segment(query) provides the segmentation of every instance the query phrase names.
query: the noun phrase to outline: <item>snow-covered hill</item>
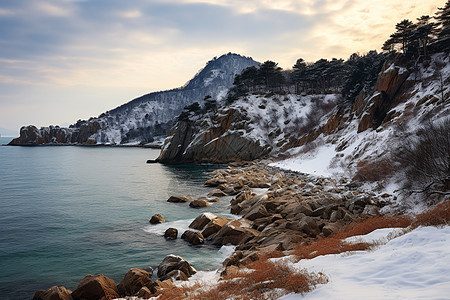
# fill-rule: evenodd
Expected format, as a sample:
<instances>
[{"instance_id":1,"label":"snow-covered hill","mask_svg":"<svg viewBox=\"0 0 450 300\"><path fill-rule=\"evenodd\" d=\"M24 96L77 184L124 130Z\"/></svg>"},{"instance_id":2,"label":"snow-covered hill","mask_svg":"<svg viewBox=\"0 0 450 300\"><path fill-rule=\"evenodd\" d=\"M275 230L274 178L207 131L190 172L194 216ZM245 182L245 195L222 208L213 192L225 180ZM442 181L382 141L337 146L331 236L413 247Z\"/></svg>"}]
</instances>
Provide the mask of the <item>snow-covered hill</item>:
<instances>
[{"instance_id":1,"label":"snow-covered hill","mask_svg":"<svg viewBox=\"0 0 450 300\"><path fill-rule=\"evenodd\" d=\"M201 103L206 96L210 96L214 99L218 100L222 99L232 85L236 74L240 73L245 68L258 65L253 59L236 54L228 53L210 61L184 87L167 91L151 93L133 100L121 106L102 114L97 118L84 121L79 121L68 128L52 127L47 127L39 129L33 126L23 127L20 138L12 142L17 145L42 144L146 144L165 137L174 123L175 118L179 115L185 106L197 102Z\"/></svg>"}]
</instances>

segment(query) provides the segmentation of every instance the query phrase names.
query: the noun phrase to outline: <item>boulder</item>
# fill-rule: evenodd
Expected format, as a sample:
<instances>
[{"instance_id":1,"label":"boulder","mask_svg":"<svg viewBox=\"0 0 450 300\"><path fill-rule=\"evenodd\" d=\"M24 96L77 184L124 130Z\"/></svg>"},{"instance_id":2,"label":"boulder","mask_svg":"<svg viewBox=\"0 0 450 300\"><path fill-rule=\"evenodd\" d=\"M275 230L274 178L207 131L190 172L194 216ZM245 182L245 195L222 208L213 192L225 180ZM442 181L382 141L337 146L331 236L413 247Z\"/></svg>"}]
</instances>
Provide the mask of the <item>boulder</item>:
<instances>
[{"instance_id":1,"label":"boulder","mask_svg":"<svg viewBox=\"0 0 450 300\"><path fill-rule=\"evenodd\" d=\"M121 296L132 296L136 294L143 287L149 286L152 282L148 272L137 268L131 268L128 272L123 279L117 286L118 291Z\"/></svg>"},{"instance_id":2,"label":"boulder","mask_svg":"<svg viewBox=\"0 0 450 300\"><path fill-rule=\"evenodd\" d=\"M108 300L118 298L120 297L117 287L114 281L107 277L102 274L98 275L87 275L82 279L77 288L73 291L71 295L74 300Z\"/></svg>"},{"instance_id":3,"label":"boulder","mask_svg":"<svg viewBox=\"0 0 450 300\"><path fill-rule=\"evenodd\" d=\"M165 231L164 236L167 239L177 239L178 234L178 230L175 228L169 228Z\"/></svg>"},{"instance_id":4,"label":"boulder","mask_svg":"<svg viewBox=\"0 0 450 300\"><path fill-rule=\"evenodd\" d=\"M328 223L322 228L322 232L325 237L327 237L336 232L342 227L339 223Z\"/></svg>"},{"instance_id":5,"label":"boulder","mask_svg":"<svg viewBox=\"0 0 450 300\"><path fill-rule=\"evenodd\" d=\"M199 232L188 230L182 234L181 238L193 245L197 245L202 244L204 243L204 239L203 235Z\"/></svg>"},{"instance_id":6,"label":"boulder","mask_svg":"<svg viewBox=\"0 0 450 300\"><path fill-rule=\"evenodd\" d=\"M223 178L220 178L216 177L208 180L204 183L205 186L214 187L216 187L222 184L226 184L227 182L227 180Z\"/></svg>"},{"instance_id":7,"label":"boulder","mask_svg":"<svg viewBox=\"0 0 450 300\"><path fill-rule=\"evenodd\" d=\"M223 197L227 196L227 194L221 190L219 189L215 189L208 193L208 197Z\"/></svg>"},{"instance_id":8,"label":"boulder","mask_svg":"<svg viewBox=\"0 0 450 300\"><path fill-rule=\"evenodd\" d=\"M257 219L267 217L271 215L267 210L264 204L263 203L259 203L255 205L254 205L252 209L247 213L243 217L247 219L253 221Z\"/></svg>"},{"instance_id":9,"label":"boulder","mask_svg":"<svg viewBox=\"0 0 450 300\"><path fill-rule=\"evenodd\" d=\"M153 294L148 287L143 287L137 292L136 296L141 299L148 299L154 296L153 295Z\"/></svg>"},{"instance_id":10,"label":"boulder","mask_svg":"<svg viewBox=\"0 0 450 300\"><path fill-rule=\"evenodd\" d=\"M305 216L299 221L297 221L288 223L287 227L290 229L294 230L301 231L308 235L308 236L315 237L320 233L320 229L315 219L311 217L307 216Z\"/></svg>"},{"instance_id":11,"label":"boulder","mask_svg":"<svg viewBox=\"0 0 450 300\"><path fill-rule=\"evenodd\" d=\"M213 234L217 233L217 232L225 226L230 220L225 218L220 217L216 217L216 218L210 221L204 228L202 232L203 237L206 238L207 238Z\"/></svg>"},{"instance_id":12,"label":"boulder","mask_svg":"<svg viewBox=\"0 0 450 300\"><path fill-rule=\"evenodd\" d=\"M240 220L235 220L228 223L224 226L215 234L209 237L214 245L224 245L229 244L238 245L245 242L250 239L254 237L259 235L259 231L250 228L250 224L248 220L242 219L238 219Z\"/></svg>"},{"instance_id":13,"label":"boulder","mask_svg":"<svg viewBox=\"0 0 450 300\"><path fill-rule=\"evenodd\" d=\"M187 197L179 196L171 196L167 201L167 202L178 203L183 203L190 202L190 201Z\"/></svg>"},{"instance_id":14,"label":"boulder","mask_svg":"<svg viewBox=\"0 0 450 300\"><path fill-rule=\"evenodd\" d=\"M188 276L183 272L179 270L174 270L170 272L164 277L161 279L168 278L164 280L186 281L188 280Z\"/></svg>"},{"instance_id":15,"label":"boulder","mask_svg":"<svg viewBox=\"0 0 450 300\"><path fill-rule=\"evenodd\" d=\"M42 290L36 291L34 295L33 300L72 300L71 292L72 294L72 292L64 287L62 287L54 286L46 290Z\"/></svg>"},{"instance_id":16,"label":"boulder","mask_svg":"<svg viewBox=\"0 0 450 300\"><path fill-rule=\"evenodd\" d=\"M234 265L235 266L239 266L239 263L240 261L243 257L244 256L242 251L238 250L236 250L226 259L223 262L223 266L226 267Z\"/></svg>"},{"instance_id":17,"label":"boulder","mask_svg":"<svg viewBox=\"0 0 450 300\"><path fill-rule=\"evenodd\" d=\"M194 220L189 226L189 228L195 229L197 230L201 230L210 222L217 217L216 215L206 212L208 213L203 213Z\"/></svg>"},{"instance_id":18,"label":"boulder","mask_svg":"<svg viewBox=\"0 0 450 300\"><path fill-rule=\"evenodd\" d=\"M173 270L178 270L184 273L188 278L197 272L185 259L179 256L173 255L169 255L164 258L164 259L159 265L157 274L161 281L171 278L171 276L168 276L170 272L175 271Z\"/></svg>"},{"instance_id":19,"label":"boulder","mask_svg":"<svg viewBox=\"0 0 450 300\"><path fill-rule=\"evenodd\" d=\"M157 280L152 284L151 289L152 293L156 293L160 290L163 289L167 289L174 288L175 286L171 278L163 281Z\"/></svg>"},{"instance_id":20,"label":"boulder","mask_svg":"<svg viewBox=\"0 0 450 300\"><path fill-rule=\"evenodd\" d=\"M211 205L212 204L207 201L203 200L195 200L191 202L190 202L189 206L193 208L199 208L206 207Z\"/></svg>"},{"instance_id":21,"label":"boulder","mask_svg":"<svg viewBox=\"0 0 450 300\"><path fill-rule=\"evenodd\" d=\"M149 221L150 224L157 224L166 222L164 218L161 214L157 214L153 215Z\"/></svg>"}]
</instances>

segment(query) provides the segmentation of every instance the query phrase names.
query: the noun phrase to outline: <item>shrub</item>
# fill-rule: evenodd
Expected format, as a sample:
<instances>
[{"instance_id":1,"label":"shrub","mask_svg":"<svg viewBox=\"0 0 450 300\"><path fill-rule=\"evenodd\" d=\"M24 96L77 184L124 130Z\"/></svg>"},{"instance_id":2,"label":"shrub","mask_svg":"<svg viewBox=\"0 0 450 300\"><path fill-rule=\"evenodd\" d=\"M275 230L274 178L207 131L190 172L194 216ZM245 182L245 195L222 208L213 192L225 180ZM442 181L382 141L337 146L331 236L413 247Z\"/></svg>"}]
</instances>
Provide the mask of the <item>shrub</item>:
<instances>
[{"instance_id":1,"label":"shrub","mask_svg":"<svg viewBox=\"0 0 450 300\"><path fill-rule=\"evenodd\" d=\"M405 175L406 179L404 188L412 193L439 194L448 195L450 187L450 118L438 123L430 123L418 130L416 135L407 139L399 148L395 154L396 159L401 164L405 171Z\"/></svg>"}]
</instances>

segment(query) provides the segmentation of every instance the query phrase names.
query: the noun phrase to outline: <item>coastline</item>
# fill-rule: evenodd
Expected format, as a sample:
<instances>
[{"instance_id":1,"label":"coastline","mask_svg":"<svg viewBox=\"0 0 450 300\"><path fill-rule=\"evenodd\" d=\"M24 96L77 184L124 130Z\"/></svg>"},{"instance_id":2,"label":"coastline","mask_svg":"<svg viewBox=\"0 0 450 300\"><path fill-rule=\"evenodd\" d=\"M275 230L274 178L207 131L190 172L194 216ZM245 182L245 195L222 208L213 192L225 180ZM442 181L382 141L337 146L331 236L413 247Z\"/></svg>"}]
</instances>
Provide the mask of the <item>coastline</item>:
<instances>
[{"instance_id":1,"label":"coastline","mask_svg":"<svg viewBox=\"0 0 450 300\"><path fill-rule=\"evenodd\" d=\"M215 170L204 184L209 187L218 195L234 197L230 202L232 214L240 215L240 219L223 224L211 235L205 239L205 243L221 246L231 244L236 247L234 252L222 263L223 267L215 272L223 275L229 273L236 268L242 268L261 257L277 251L286 254L296 245L300 243L308 243L316 239L320 236L328 235L342 227L346 223L353 221L360 217L360 208L353 205L352 210L348 210L343 202L337 206L323 199L334 194L342 194L346 188L330 179L318 178L310 175L283 170L268 166L269 161L261 160L252 162L230 163L227 168ZM175 286L171 280L161 278L153 283L153 296L161 288L171 288ZM335 213L333 218L338 218L333 226L323 220L331 218L334 211L338 211L339 206L344 213L339 216ZM357 191L356 194L371 197L375 196ZM200 233L204 232L206 224L201 228L196 228ZM296 195L301 195L303 202L299 198L287 199ZM121 297L128 296L135 296L134 294L126 295L122 294ZM294 211L299 211L295 214L289 214ZM306 200L308 206L303 205ZM299 225L302 221L306 224Z\"/></svg>"}]
</instances>

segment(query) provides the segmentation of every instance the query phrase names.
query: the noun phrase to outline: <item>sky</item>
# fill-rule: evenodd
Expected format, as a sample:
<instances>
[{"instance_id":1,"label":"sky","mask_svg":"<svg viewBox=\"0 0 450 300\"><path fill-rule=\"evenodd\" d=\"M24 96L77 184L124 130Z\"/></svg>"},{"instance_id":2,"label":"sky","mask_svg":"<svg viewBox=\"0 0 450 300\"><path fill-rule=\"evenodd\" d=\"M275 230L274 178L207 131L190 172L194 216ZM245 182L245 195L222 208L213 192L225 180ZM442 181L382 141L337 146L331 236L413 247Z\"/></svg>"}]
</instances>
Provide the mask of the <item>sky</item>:
<instances>
[{"instance_id":1,"label":"sky","mask_svg":"<svg viewBox=\"0 0 450 300\"><path fill-rule=\"evenodd\" d=\"M347 58L354 52L365 53L373 49L380 50L383 43L395 29L395 24L406 18L414 21L422 15L432 15L445 4L444 0L256 0L22 0L0 0L0 127L17 130L24 125L46 126L51 125L65 125L103 113L146 93L179 87L186 83L213 57L232 52L251 57L258 61L274 60L284 69L290 69L298 58L313 62L321 58Z\"/></svg>"}]
</instances>

